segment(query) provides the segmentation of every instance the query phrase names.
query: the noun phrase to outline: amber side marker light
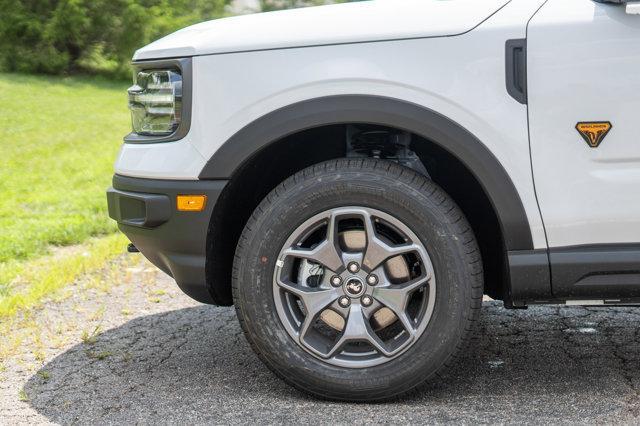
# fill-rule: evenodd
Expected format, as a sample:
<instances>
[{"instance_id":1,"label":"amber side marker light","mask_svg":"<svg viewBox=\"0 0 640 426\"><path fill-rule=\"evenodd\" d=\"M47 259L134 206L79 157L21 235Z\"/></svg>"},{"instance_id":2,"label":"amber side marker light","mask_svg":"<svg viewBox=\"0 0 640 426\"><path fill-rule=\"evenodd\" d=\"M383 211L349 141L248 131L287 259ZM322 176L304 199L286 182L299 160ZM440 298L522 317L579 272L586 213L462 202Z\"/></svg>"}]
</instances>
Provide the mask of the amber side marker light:
<instances>
[{"instance_id":1,"label":"amber side marker light","mask_svg":"<svg viewBox=\"0 0 640 426\"><path fill-rule=\"evenodd\" d=\"M177 195L177 211L194 212L199 212L205 209L207 199L206 195Z\"/></svg>"}]
</instances>

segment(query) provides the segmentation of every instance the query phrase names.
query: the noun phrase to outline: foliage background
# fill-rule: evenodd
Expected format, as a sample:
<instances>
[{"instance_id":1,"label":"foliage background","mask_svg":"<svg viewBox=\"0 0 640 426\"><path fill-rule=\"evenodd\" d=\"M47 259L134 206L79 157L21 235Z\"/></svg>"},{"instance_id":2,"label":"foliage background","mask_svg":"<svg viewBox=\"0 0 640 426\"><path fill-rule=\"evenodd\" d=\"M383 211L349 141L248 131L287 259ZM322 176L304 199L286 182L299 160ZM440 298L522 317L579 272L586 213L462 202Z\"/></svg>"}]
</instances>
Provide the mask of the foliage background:
<instances>
[{"instance_id":1,"label":"foliage background","mask_svg":"<svg viewBox=\"0 0 640 426\"><path fill-rule=\"evenodd\" d=\"M108 217L105 193L113 172L112 164L123 137L130 129L126 90L131 77L130 62L134 50L154 40L190 24L234 14L265 11L341 1L337 0L0 0L0 334L11 328L8 318L38 307L78 279L100 270L106 262L122 254L127 241ZM0 348L0 374L4 348Z\"/></svg>"},{"instance_id":2,"label":"foliage background","mask_svg":"<svg viewBox=\"0 0 640 426\"><path fill-rule=\"evenodd\" d=\"M232 0L0 0L0 71L9 72L54 74L86 74L128 79L130 75L129 63L135 49L186 26L196 23L229 15ZM259 0L259 8L265 11L332 2L324 0Z\"/></svg>"}]
</instances>

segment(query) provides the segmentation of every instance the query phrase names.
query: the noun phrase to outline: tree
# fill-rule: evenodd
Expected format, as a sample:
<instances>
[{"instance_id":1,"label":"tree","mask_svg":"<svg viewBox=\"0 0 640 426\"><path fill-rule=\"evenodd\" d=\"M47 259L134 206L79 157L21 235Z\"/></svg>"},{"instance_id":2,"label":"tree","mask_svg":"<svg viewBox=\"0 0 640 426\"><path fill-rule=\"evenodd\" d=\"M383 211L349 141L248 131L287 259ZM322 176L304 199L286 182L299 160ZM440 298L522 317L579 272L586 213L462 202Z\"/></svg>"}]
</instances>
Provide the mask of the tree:
<instances>
[{"instance_id":1,"label":"tree","mask_svg":"<svg viewBox=\"0 0 640 426\"><path fill-rule=\"evenodd\" d=\"M0 0L0 71L58 74L69 73L99 74L121 78L130 78L130 59L136 49L188 25L225 16L231 13L230 5L234 0ZM272 10L335 2L329 0L260 0L261 10Z\"/></svg>"},{"instance_id":2,"label":"tree","mask_svg":"<svg viewBox=\"0 0 640 426\"><path fill-rule=\"evenodd\" d=\"M77 72L122 77L130 77L129 63L135 49L178 29L201 21L218 18L225 15L225 7L231 0L5 0L0 0L0 7L3 12L0 16L0 69L9 71L56 74Z\"/></svg>"}]
</instances>

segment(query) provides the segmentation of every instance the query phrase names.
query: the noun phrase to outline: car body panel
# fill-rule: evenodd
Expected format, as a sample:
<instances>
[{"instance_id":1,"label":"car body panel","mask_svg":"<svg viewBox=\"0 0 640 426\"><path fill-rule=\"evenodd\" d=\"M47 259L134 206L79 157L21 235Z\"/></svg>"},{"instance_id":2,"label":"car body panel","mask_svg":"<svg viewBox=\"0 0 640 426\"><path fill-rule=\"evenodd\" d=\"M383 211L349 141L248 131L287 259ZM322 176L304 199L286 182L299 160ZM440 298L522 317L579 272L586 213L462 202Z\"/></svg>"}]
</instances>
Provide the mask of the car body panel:
<instances>
[{"instance_id":1,"label":"car body panel","mask_svg":"<svg viewBox=\"0 0 640 426\"><path fill-rule=\"evenodd\" d=\"M174 178L195 179L206 162L229 138L249 124L272 111L298 102L327 96L360 94L382 96L416 104L438 112L463 127L485 144L512 178L527 214L535 248L546 248L546 241L532 182L527 129L527 109L508 95L505 85L505 39L526 37L526 23L542 4L544 0L513 0L472 32L454 37L426 38L300 48L267 50L221 55L198 56L193 58L193 102L191 131L184 141L175 142L174 158L193 158L193 162L183 167L172 166L155 153L157 144L132 147L124 145L116 167L116 173L139 177L157 177L164 172ZM200 153L200 158L190 153L195 149Z\"/></svg>"},{"instance_id":2,"label":"car body panel","mask_svg":"<svg viewBox=\"0 0 640 426\"><path fill-rule=\"evenodd\" d=\"M289 10L233 17L205 22L183 29L161 39L137 51L134 56L134 60L203 55L259 50L347 43L370 42L397 39L449 36L464 33L471 30L506 4L510 0L453 0L449 1L427 0L377 0Z\"/></svg>"},{"instance_id":3,"label":"car body panel","mask_svg":"<svg viewBox=\"0 0 640 426\"><path fill-rule=\"evenodd\" d=\"M624 6L598 3L588 0L550 0L531 21L528 30L528 76L530 125L533 169L540 206L551 248L591 244L640 243L640 138L638 131L640 108L640 16L626 14ZM613 127L598 147L589 147L575 128L578 122L603 122L610 121Z\"/></svg>"},{"instance_id":4,"label":"car body panel","mask_svg":"<svg viewBox=\"0 0 640 426\"><path fill-rule=\"evenodd\" d=\"M123 144L116 159L115 170L116 174L125 176L160 179L187 180L196 179L207 160L195 147L192 140L198 137L198 131L191 130L185 138L175 142L143 144L129 143Z\"/></svg>"}]
</instances>

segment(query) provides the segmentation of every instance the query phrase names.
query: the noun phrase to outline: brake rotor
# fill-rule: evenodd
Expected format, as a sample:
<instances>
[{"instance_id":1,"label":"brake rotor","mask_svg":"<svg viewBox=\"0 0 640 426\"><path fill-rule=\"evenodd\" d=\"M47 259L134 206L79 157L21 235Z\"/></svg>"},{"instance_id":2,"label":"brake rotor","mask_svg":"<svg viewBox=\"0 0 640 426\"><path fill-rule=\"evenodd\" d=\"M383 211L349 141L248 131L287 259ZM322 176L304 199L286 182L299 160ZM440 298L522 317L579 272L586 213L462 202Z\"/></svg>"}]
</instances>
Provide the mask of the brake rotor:
<instances>
[{"instance_id":1,"label":"brake rotor","mask_svg":"<svg viewBox=\"0 0 640 426\"><path fill-rule=\"evenodd\" d=\"M340 332L344 329L346 322L342 315L331 309L325 309L320 315L320 320L324 322L328 326L337 331Z\"/></svg>"}]
</instances>

